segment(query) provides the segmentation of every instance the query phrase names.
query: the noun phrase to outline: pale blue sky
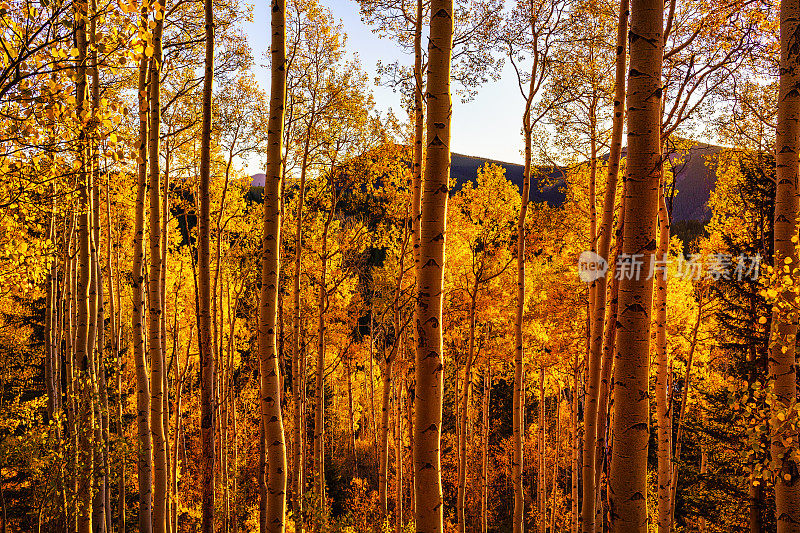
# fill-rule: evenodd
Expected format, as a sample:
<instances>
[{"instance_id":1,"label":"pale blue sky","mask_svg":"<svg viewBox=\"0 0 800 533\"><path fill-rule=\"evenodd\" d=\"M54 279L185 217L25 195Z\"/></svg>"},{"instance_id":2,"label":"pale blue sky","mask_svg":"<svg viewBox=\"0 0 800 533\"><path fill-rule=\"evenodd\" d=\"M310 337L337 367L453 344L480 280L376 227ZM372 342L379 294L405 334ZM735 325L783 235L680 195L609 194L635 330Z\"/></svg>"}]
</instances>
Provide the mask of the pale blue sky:
<instances>
[{"instance_id":1,"label":"pale blue sky","mask_svg":"<svg viewBox=\"0 0 800 533\"><path fill-rule=\"evenodd\" d=\"M463 105L458 98L454 97L451 150L455 152L510 162L521 163L522 138L520 129L523 101L518 89L513 71L510 67L506 66L499 80L480 87L474 99ZM357 3L353 0L319 0L331 10L335 18L341 20L348 36L348 51L357 52L363 67L374 80L376 68L376 63L380 60L387 63L397 60L404 64L413 64L413 57L404 55L398 46L388 39L380 39L361 19ZM260 0L253 5L254 22L245 27L256 63L255 74L262 88L268 90L268 70L260 65L266 65L264 54L268 50L269 28L269 0ZM404 115L399 96L389 88L377 86L373 89L378 108L384 111L391 107L399 118Z\"/></svg>"}]
</instances>

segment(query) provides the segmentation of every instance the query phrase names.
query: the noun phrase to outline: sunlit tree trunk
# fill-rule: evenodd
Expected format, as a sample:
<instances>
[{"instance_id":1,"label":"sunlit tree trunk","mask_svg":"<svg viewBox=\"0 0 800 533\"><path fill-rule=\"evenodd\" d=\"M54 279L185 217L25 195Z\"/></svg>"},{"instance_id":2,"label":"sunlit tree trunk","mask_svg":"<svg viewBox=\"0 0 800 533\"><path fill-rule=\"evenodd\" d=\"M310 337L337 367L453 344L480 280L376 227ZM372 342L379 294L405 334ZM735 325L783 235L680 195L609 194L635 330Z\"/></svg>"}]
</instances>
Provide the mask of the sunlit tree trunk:
<instances>
[{"instance_id":1,"label":"sunlit tree trunk","mask_svg":"<svg viewBox=\"0 0 800 533\"><path fill-rule=\"evenodd\" d=\"M490 428L489 413L491 394L492 377L491 374L491 368L487 363L487 367L484 377L484 386L482 408L483 425L482 440L482 459L481 482L481 500L482 504L481 513L481 533L488 533L488 513L489 507L488 502L489 492L488 488L489 474L489 434Z\"/></svg>"},{"instance_id":2,"label":"sunlit tree trunk","mask_svg":"<svg viewBox=\"0 0 800 533\"><path fill-rule=\"evenodd\" d=\"M414 469L416 526L418 533L440 533L443 529L443 508L440 461L443 379L442 312L442 286L445 251L446 215L450 158L450 125L452 110L450 87L450 75L453 29L453 0L432 0L431 13L427 82L427 148L425 160L423 194L421 206L419 260L417 283L416 320Z\"/></svg>"},{"instance_id":3,"label":"sunlit tree trunk","mask_svg":"<svg viewBox=\"0 0 800 533\"><path fill-rule=\"evenodd\" d=\"M77 524L79 533L92 533L93 463L94 401L92 391L92 353L93 347L90 343L90 286L92 282L92 265L90 259L91 171L88 156L87 128L82 123L79 127L78 149L79 175L78 256L80 268L76 288L76 300L77 329L75 348L75 361L80 367L79 380L80 400L79 407L80 415L78 420L79 448L77 471ZM77 55L75 76L76 86L76 115L81 118L85 109L87 89L87 40L86 23L88 16L88 3L80 2L75 5Z\"/></svg>"},{"instance_id":4,"label":"sunlit tree trunk","mask_svg":"<svg viewBox=\"0 0 800 533\"><path fill-rule=\"evenodd\" d=\"M280 262L280 217L284 114L286 101L285 12L284 0L273 0L271 12L271 85L270 110L268 125L268 141L267 164L264 192L264 221L262 247L263 252L258 335L261 386L260 402L269 472L266 490L266 508L265 533L283 533L285 529L287 471L285 438L281 406L281 385L277 346L277 311Z\"/></svg>"},{"instance_id":5,"label":"sunlit tree trunk","mask_svg":"<svg viewBox=\"0 0 800 533\"><path fill-rule=\"evenodd\" d=\"M392 353L386 358L382 376L382 389L381 420L379 440L379 504L384 518L388 517L388 475L389 453L389 413L391 396L392 376L394 364L394 349L392 349Z\"/></svg>"},{"instance_id":6,"label":"sunlit tree trunk","mask_svg":"<svg viewBox=\"0 0 800 533\"><path fill-rule=\"evenodd\" d=\"M122 442L124 430L122 416L122 364L120 356L120 312L119 273L118 268L112 267L112 251L113 240L112 227L110 178L107 172L106 177L106 205L107 231L106 254L109 301L109 313L111 321L112 351L114 362L114 372L116 380L115 419L115 425L114 430L117 442ZM126 525L126 477L125 462L116 457L117 465L117 520L116 524L118 531L124 532Z\"/></svg>"},{"instance_id":7,"label":"sunlit tree trunk","mask_svg":"<svg viewBox=\"0 0 800 533\"><path fill-rule=\"evenodd\" d=\"M324 517L326 505L325 459L325 386L324 360L326 343L325 338L325 316L328 304L327 281L328 243L329 231L335 213L335 198L324 224L322 235L320 290L318 300L317 346L315 406L315 414L313 440L315 496L319 507ZM335 197L335 192L332 178L330 179L331 194Z\"/></svg>"},{"instance_id":8,"label":"sunlit tree trunk","mask_svg":"<svg viewBox=\"0 0 800 533\"><path fill-rule=\"evenodd\" d=\"M213 533L215 529L214 522L215 482L215 443L214 434L215 420L214 399L216 358L212 348L211 286L210 277L210 180L214 55L214 27L213 4L211 0L204 1L205 46L202 121L199 177L199 197L200 205L198 221L197 277L198 299L198 335L201 366L201 387L200 424L202 455L201 480L202 533Z\"/></svg>"},{"instance_id":9,"label":"sunlit tree trunk","mask_svg":"<svg viewBox=\"0 0 800 533\"><path fill-rule=\"evenodd\" d=\"M655 388L657 435L657 455L658 459L657 474L657 525L659 533L667 533L671 532L670 492L672 469L671 453L672 449L671 405L668 399L668 365L666 324L667 318L667 272L656 271L655 292L655 349L656 381ZM658 240L656 260L664 261L668 252L670 236L668 214L664 194L663 175L659 196L658 227Z\"/></svg>"},{"instance_id":10,"label":"sunlit tree trunk","mask_svg":"<svg viewBox=\"0 0 800 533\"><path fill-rule=\"evenodd\" d=\"M607 280L610 273L597 278L591 286L592 299L589 364L587 386L586 414L584 419L583 488L583 495L600 494L598 458L597 452L604 437L598 430L602 424L599 419L603 415L598 407L603 401L601 394L601 378L603 367L603 349ZM610 263L609 251L614 214L624 118L627 29L628 17L628 0L621 0L616 46L614 113L612 120L612 133L602 217L597 238L596 253ZM598 513L596 507L598 498L592 498L584 496L582 504L582 528L585 533L593 533L596 528L601 528L602 524L597 525ZM592 166L596 168L595 150L593 145Z\"/></svg>"},{"instance_id":11,"label":"sunlit tree trunk","mask_svg":"<svg viewBox=\"0 0 800 533\"><path fill-rule=\"evenodd\" d=\"M154 51L150 62L149 109L149 207L150 211L149 226L148 327L148 346L151 368L151 395L150 410L153 453L153 532L158 533L166 532L167 487L166 444L163 420L164 373L165 365L161 333L162 296L161 289L161 264L162 260L161 243L161 223L160 136L161 107L160 98L160 78L162 57L161 48L161 36L163 28L163 11L159 10L155 13L156 23L152 33L152 44Z\"/></svg>"},{"instance_id":12,"label":"sunlit tree trunk","mask_svg":"<svg viewBox=\"0 0 800 533\"><path fill-rule=\"evenodd\" d=\"M144 255L143 251L145 204L145 197L147 178L148 128L148 60L144 57L140 60L138 85L139 105L138 171L136 201L132 282L133 289L132 330L134 359L136 364L138 453L137 470L139 493L139 528L142 533L150 533L152 529L152 446L150 422L150 374L145 353L144 326L144 272L143 267ZM147 9L142 8L141 26L147 26L146 14Z\"/></svg>"},{"instance_id":13,"label":"sunlit tree trunk","mask_svg":"<svg viewBox=\"0 0 800 533\"><path fill-rule=\"evenodd\" d=\"M403 523L403 469L402 428L402 411L401 407L403 384L399 376L397 376L397 386L395 390L395 470L396 474L395 479L395 533L402 533Z\"/></svg>"},{"instance_id":14,"label":"sunlit tree trunk","mask_svg":"<svg viewBox=\"0 0 800 533\"><path fill-rule=\"evenodd\" d=\"M546 429L545 427L546 421L545 374L545 369L541 366L539 374L539 403L538 426L538 441L537 492L538 517L537 524L540 533L545 533L546 529L546 511L547 507L546 494Z\"/></svg>"},{"instance_id":15,"label":"sunlit tree trunk","mask_svg":"<svg viewBox=\"0 0 800 533\"><path fill-rule=\"evenodd\" d=\"M471 383L471 372L475 356L475 349L476 301L480 277L476 275L471 295L469 311L469 323L468 354L464 369L464 375L462 380L460 422L461 431L458 437L459 456L458 460L458 482L456 516L459 533L465 533L465 509L466 487L467 453L467 438L468 408Z\"/></svg>"},{"instance_id":16,"label":"sunlit tree trunk","mask_svg":"<svg viewBox=\"0 0 800 533\"><path fill-rule=\"evenodd\" d=\"M549 532L555 533L556 514L558 510L557 488L557 484L559 469L560 445L560 437L561 426L560 422L561 404L561 392L559 383L559 388L556 406L556 422L554 438L554 452L552 484L551 509Z\"/></svg>"},{"instance_id":17,"label":"sunlit tree trunk","mask_svg":"<svg viewBox=\"0 0 800 533\"><path fill-rule=\"evenodd\" d=\"M647 529L647 460L649 412L649 396L648 373L653 280L646 275L655 249L655 225L658 206L661 160L660 150L662 31L663 2L656 0L633 0L631 4L631 23L630 64L627 99L628 119L628 147L624 235L622 252L632 259L634 254L642 254L642 274L624 277L619 283L619 309L614 370L614 411L612 423L614 440L610 480L611 528L614 533L644 533Z\"/></svg>"},{"instance_id":18,"label":"sunlit tree trunk","mask_svg":"<svg viewBox=\"0 0 800 533\"><path fill-rule=\"evenodd\" d=\"M792 238L797 236L798 218L800 211L800 190L798 186L798 159L800 151L800 32L800 0L781 0L780 7L781 54L776 137L776 180L774 222L774 264L780 276L793 281L796 275L792 271L798 267L798 251ZM773 406L773 412L784 412L795 403L797 388L796 380L795 353L798 319L789 301L794 298L793 291L787 288L779 294L779 302L773 307L770 337L769 366L769 378L777 401ZM776 413L773 417L770 452L773 461L779 466L775 475L775 496L777 531L783 533L800 531L800 470L797 463L789 454L791 446L787 447L785 441L797 442L797 430L779 428ZM783 273L778 270L785 265ZM786 418L793 416L787 413Z\"/></svg>"},{"instance_id":19,"label":"sunlit tree trunk","mask_svg":"<svg viewBox=\"0 0 800 533\"><path fill-rule=\"evenodd\" d=\"M688 394L691 382L691 373L697 342L698 334L702 319L703 313L702 295L698 305L698 313L696 321L693 328L687 360L680 407L678 414L678 419L675 438L675 451L674 460L670 465L671 471L670 476L671 484L669 488L669 503L668 512L670 516L670 520L674 519L674 514L677 486L678 461L680 460L682 441L682 437L688 400Z\"/></svg>"},{"instance_id":20,"label":"sunlit tree trunk","mask_svg":"<svg viewBox=\"0 0 800 533\"><path fill-rule=\"evenodd\" d=\"M416 0L416 14L414 30L414 55L415 59L414 68L414 134L412 200L412 226L413 236L412 240L414 253L415 267L415 280L418 280L420 264L420 230L423 166L424 155L423 144L425 124L422 40L423 18L423 0Z\"/></svg>"},{"instance_id":21,"label":"sunlit tree trunk","mask_svg":"<svg viewBox=\"0 0 800 533\"><path fill-rule=\"evenodd\" d=\"M578 479L579 461L579 449L580 445L578 431L578 390L579 374L578 355L576 350L573 363L571 418L571 446L572 450L571 467L571 498L570 496L572 510L571 515L572 521L570 530L576 533L579 531Z\"/></svg>"},{"instance_id":22,"label":"sunlit tree trunk","mask_svg":"<svg viewBox=\"0 0 800 533\"><path fill-rule=\"evenodd\" d=\"M305 450L305 420L302 399L302 391L305 381L305 377L301 372L301 318L300 281L302 258L302 235L303 207L305 196L305 186L309 152L310 132L310 127L305 142L301 167L296 216L295 251L293 281L293 302L292 325L293 332L292 355L292 362L294 418L294 459L293 463L294 489L294 496L293 509L295 520L295 527L298 533L302 533L303 515L304 474Z\"/></svg>"}]
</instances>

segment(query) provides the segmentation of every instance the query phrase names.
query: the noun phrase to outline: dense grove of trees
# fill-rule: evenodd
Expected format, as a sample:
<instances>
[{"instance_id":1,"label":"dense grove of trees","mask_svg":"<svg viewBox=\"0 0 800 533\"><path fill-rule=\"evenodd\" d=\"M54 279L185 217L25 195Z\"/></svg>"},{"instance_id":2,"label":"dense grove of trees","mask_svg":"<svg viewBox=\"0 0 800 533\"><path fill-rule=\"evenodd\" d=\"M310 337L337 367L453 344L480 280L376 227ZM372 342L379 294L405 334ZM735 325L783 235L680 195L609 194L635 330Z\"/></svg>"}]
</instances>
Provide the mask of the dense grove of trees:
<instances>
[{"instance_id":1,"label":"dense grove of trees","mask_svg":"<svg viewBox=\"0 0 800 533\"><path fill-rule=\"evenodd\" d=\"M6 0L0 4L0 517L2 532L409 532L800 532L800 422L796 354L800 299L800 0L356 0L364 22L406 52L408 64L379 64L379 80L403 94L403 113L378 112L366 73L334 12L319 0L270 0L269 79L256 84L251 51L242 32L252 6L232 0ZM505 166L486 162L474 176L450 176L453 98L468 99L503 71L511 74L522 114L508 128L521 131L522 187L507 180ZM683 168L696 147L715 182L700 220L671 222ZM563 202L532 202L543 188L559 189ZM253 160L263 163L263 182L255 183L243 170Z\"/></svg>"}]
</instances>

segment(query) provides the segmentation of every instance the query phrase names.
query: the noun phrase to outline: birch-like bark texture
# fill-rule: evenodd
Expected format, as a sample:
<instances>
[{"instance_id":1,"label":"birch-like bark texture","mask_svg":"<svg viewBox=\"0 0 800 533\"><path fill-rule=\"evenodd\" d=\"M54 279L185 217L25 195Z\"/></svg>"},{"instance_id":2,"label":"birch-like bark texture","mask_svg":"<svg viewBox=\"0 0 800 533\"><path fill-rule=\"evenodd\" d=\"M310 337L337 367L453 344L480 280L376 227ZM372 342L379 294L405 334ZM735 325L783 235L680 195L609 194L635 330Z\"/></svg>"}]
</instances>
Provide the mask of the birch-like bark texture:
<instances>
[{"instance_id":1,"label":"birch-like bark texture","mask_svg":"<svg viewBox=\"0 0 800 533\"><path fill-rule=\"evenodd\" d=\"M136 369L137 393L137 426L139 447L138 451L137 472L139 495L139 528L142 533L150 533L152 529L152 446L150 426L150 391L148 363L145 354L144 325L144 293L143 250L146 182L147 177L148 129L148 101L147 97L148 75L148 59L142 56L139 67L138 91L139 109L138 172L134 229L132 281L133 290L132 323L133 350ZM147 24L147 9L143 7L140 23L144 28Z\"/></svg>"},{"instance_id":2,"label":"birch-like bark texture","mask_svg":"<svg viewBox=\"0 0 800 533\"><path fill-rule=\"evenodd\" d=\"M296 218L295 250L292 297L293 298L292 321L293 340L292 345L292 386L294 414L294 459L293 464L294 490L293 511L296 532L302 533L303 515L304 476L305 450L305 419L301 392L305 383L305 377L301 372L301 334L301 321L300 282L302 259L302 228L308 153L310 134L306 139L301 170Z\"/></svg>"},{"instance_id":3,"label":"birch-like bark texture","mask_svg":"<svg viewBox=\"0 0 800 533\"><path fill-rule=\"evenodd\" d=\"M156 19L152 34L153 55L149 67L149 140L148 144L149 166L148 182L149 190L149 258L148 293L148 347L151 369L151 392L150 411L153 453L153 533L166 533L167 505L167 490L166 445L163 418L164 373L165 369L161 330L162 295L161 288L162 263L161 240L161 226L160 135L161 110L160 93L160 78L162 58L162 46L161 42L164 12L162 7L155 14Z\"/></svg>"},{"instance_id":4,"label":"birch-like bark texture","mask_svg":"<svg viewBox=\"0 0 800 533\"><path fill-rule=\"evenodd\" d=\"M267 163L264 192L264 221L262 245L263 255L259 309L258 341L261 385L260 403L269 472L267 481L265 533L281 533L285 532L286 490L287 479L285 439L281 408L281 385L276 338L277 328L277 309L280 260L280 219L283 142L283 127L286 96L285 17L285 0L273 0L271 4L271 86Z\"/></svg>"},{"instance_id":5,"label":"birch-like bark texture","mask_svg":"<svg viewBox=\"0 0 800 533\"><path fill-rule=\"evenodd\" d=\"M608 273L594 281L590 289L593 295L592 302L589 360L587 386L586 411L584 420L583 495L599 494L598 456L597 450L603 437L598 430L601 424L599 418L604 415L599 409L601 386L604 329L607 297L606 293ZM626 54L628 15L628 0L621 0L616 45L614 112L612 120L612 132L606 186L603 203L603 212L597 240L596 252L610 263L609 253L618 179L624 121L625 81L627 58ZM582 528L584 533L595 533L597 518L596 502L598 498L584 497L582 504Z\"/></svg>"},{"instance_id":6,"label":"birch-like bark texture","mask_svg":"<svg viewBox=\"0 0 800 533\"><path fill-rule=\"evenodd\" d=\"M452 108L450 77L453 31L453 0L432 0L431 13L427 81L427 149L425 159L423 192L420 221L419 265L417 278L415 376L414 482L416 525L418 533L441 533L443 529L443 506L440 461L443 379L442 298L446 232L446 216L450 170L450 127Z\"/></svg>"},{"instance_id":7,"label":"birch-like bark texture","mask_svg":"<svg viewBox=\"0 0 800 533\"><path fill-rule=\"evenodd\" d=\"M481 480L481 533L488 533L488 512L489 508L488 501L489 494L488 485L489 453L489 434L490 428L489 413L491 397L491 387L492 383L491 366L487 362L487 367L484 373L484 385L482 407L482 457Z\"/></svg>"},{"instance_id":8,"label":"birch-like bark texture","mask_svg":"<svg viewBox=\"0 0 800 533\"><path fill-rule=\"evenodd\" d=\"M523 117L523 133L525 142L523 184L517 231L516 271L517 275L517 295L514 331L515 339L514 374L512 423L513 441L512 464L512 480L514 495L513 526L514 533L524 533L524 523L523 454L524 436L523 424L524 408L523 359L523 335L522 331L525 295L525 223L530 195L530 186L532 167L532 139L531 108L534 96L533 86L535 78L532 74L530 84L531 88L525 102L525 111Z\"/></svg>"},{"instance_id":9,"label":"birch-like bark texture","mask_svg":"<svg viewBox=\"0 0 800 533\"><path fill-rule=\"evenodd\" d=\"M798 185L798 158L800 154L800 0L782 0L780 4L780 31L781 49L776 138L776 181L774 219L774 264L780 276L795 277L794 270L798 268L798 253L792 238L797 236L798 218L800 211L800 189ZM769 363L769 378L777 401L772 408L779 411L787 409L795 403L797 391L795 359L795 350L798 327L796 312L790 310L789 299L794 297L791 289L779 293L779 303L773 307L770 336ZM777 529L778 533L800 532L800 474L797 463L789 457L789 448L782 442L785 437L797 442L797 432L776 427L780 422L773 416L770 451L772 459L781 465L775 475L775 497Z\"/></svg>"},{"instance_id":10,"label":"birch-like bark texture","mask_svg":"<svg viewBox=\"0 0 800 533\"><path fill-rule=\"evenodd\" d=\"M215 417L214 400L216 359L212 347L210 260L210 181L214 54L214 21L212 0L205 0L204 7L205 45L202 120L199 179L199 199L197 269L198 313L198 334L201 370L201 416L200 425L202 454L201 481L202 533L214 533L215 467L215 441L214 437Z\"/></svg>"},{"instance_id":11,"label":"birch-like bark texture","mask_svg":"<svg viewBox=\"0 0 800 533\"><path fill-rule=\"evenodd\" d=\"M85 125L79 124L78 152L77 158L80 163L78 181L79 192L78 237L78 255L80 268L76 286L76 300L77 330L75 342L75 363L80 366L79 381L80 396L78 425L79 445L77 472L77 524L79 533L92 533L93 451L94 411L93 407L91 355L89 315L90 311L90 297L89 293L91 281L90 242L91 175L88 158L87 132ZM87 42L86 23L88 16L88 3L79 1L75 6L76 47L78 51L75 70L76 90L76 115L81 118L85 109L87 89Z\"/></svg>"},{"instance_id":12,"label":"birch-like bark texture","mask_svg":"<svg viewBox=\"0 0 800 533\"><path fill-rule=\"evenodd\" d=\"M671 529L670 492L672 473L672 438L671 411L668 393L668 364L666 323L667 319L667 272L655 271L655 278L655 345L656 383L655 387L657 438L657 523L658 533L669 533ZM667 207L664 195L663 175L659 196L658 225L658 240L656 260L660 261L665 260L669 249L670 233Z\"/></svg>"},{"instance_id":13,"label":"birch-like bark texture","mask_svg":"<svg viewBox=\"0 0 800 533\"><path fill-rule=\"evenodd\" d=\"M643 273L620 279L614 369L614 412L612 421L614 441L609 489L610 497L611 528L614 533L645 533L647 529L647 463L649 411L649 389L648 378L653 279L647 275L652 254L656 252L655 229L660 181L661 158L660 154L662 33L663 2L659 0L633 0L631 4L630 61L627 98L628 116L628 149L624 229L622 253L627 259L641 253L637 259L643 263Z\"/></svg>"}]
</instances>

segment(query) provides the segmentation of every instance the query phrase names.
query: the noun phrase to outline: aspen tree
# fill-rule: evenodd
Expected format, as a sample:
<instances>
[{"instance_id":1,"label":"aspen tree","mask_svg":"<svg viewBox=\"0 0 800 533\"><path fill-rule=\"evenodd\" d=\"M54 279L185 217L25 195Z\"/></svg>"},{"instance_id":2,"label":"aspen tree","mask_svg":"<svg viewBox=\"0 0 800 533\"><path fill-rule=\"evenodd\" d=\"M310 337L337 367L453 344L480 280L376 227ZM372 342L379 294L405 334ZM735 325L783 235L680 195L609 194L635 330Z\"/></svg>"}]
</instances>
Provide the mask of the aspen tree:
<instances>
[{"instance_id":1,"label":"aspen tree","mask_svg":"<svg viewBox=\"0 0 800 533\"><path fill-rule=\"evenodd\" d=\"M215 440L214 436L215 420L214 395L215 386L216 360L212 347L210 260L210 182L213 79L214 67L214 17L212 0L204 0L205 46L199 184L199 195L200 205L198 223L197 275L198 307L198 336L201 365L201 415L200 423L202 454L201 481L202 533L214 533L215 475Z\"/></svg>"},{"instance_id":2,"label":"aspen tree","mask_svg":"<svg viewBox=\"0 0 800 533\"><path fill-rule=\"evenodd\" d=\"M611 510L611 528L614 533L645 532L647 528L647 459L649 411L648 372L653 279L645 274L622 278L619 283L619 307L614 364L614 403L613 426L614 442L609 489ZM628 120L628 148L624 228L622 253L627 257L643 253L644 272L648 272L651 256L655 251L655 224L658 207L661 161L660 147L662 35L663 2L655 0L633 0L631 4L630 63L627 96Z\"/></svg>"},{"instance_id":3,"label":"aspen tree","mask_svg":"<svg viewBox=\"0 0 800 533\"><path fill-rule=\"evenodd\" d=\"M153 451L153 530L156 533L166 533L167 507L167 488L166 443L163 419L164 374L166 370L162 341L161 322L162 307L161 276L162 253L161 248L161 215L160 144L161 102L162 42L164 7L157 5L154 12L155 26L152 31L152 42L153 52L149 66L149 139L148 144L149 166L149 260L148 291L148 346L151 368L151 395L150 410Z\"/></svg>"},{"instance_id":4,"label":"aspen tree","mask_svg":"<svg viewBox=\"0 0 800 533\"><path fill-rule=\"evenodd\" d=\"M269 469L266 491L262 491L261 497L266 499L266 514L262 530L271 533L281 533L285 532L286 460L285 439L281 407L281 383L276 339L277 331L277 307L280 259L280 198L282 170L284 113L286 100L285 4L283 0L273 0L271 12L271 83L267 162L264 193L264 219L262 245L261 293L259 307L258 343L260 367L260 405Z\"/></svg>"},{"instance_id":5,"label":"aspen tree","mask_svg":"<svg viewBox=\"0 0 800 533\"><path fill-rule=\"evenodd\" d=\"M139 528L142 533L152 532L152 441L150 419L150 374L145 353L144 324L145 305L144 298L143 241L144 237L145 198L147 178L148 130L149 112L147 95L149 83L148 59L143 52L139 62L138 83L139 129L137 163L138 167L133 254L132 283L133 287L132 328L134 360L136 364L138 452L137 471L139 495ZM141 7L140 27L147 28L147 7Z\"/></svg>"},{"instance_id":6,"label":"aspen tree","mask_svg":"<svg viewBox=\"0 0 800 533\"><path fill-rule=\"evenodd\" d=\"M656 388L655 392L656 406L658 464L657 471L657 525L659 533L670 533L671 527L670 496L672 482L672 473L671 452L672 446L671 403L668 399L667 381L668 377L668 361L666 331L667 309L667 272L656 271L654 303L655 311L655 344ZM665 261L669 250L669 241L670 237L668 215L664 194L664 183L663 175L659 193L658 228L658 239L656 261Z\"/></svg>"},{"instance_id":7,"label":"aspen tree","mask_svg":"<svg viewBox=\"0 0 800 533\"><path fill-rule=\"evenodd\" d=\"M591 307L590 348L588 366L586 410L584 422L583 481L583 495L599 494L598 477L598 450L604 437L597 431L601 424L598 418L605 415L598 409L600 403L603 346L606 307L607 273L593 282L590 288L592 294ZM612 132L606 184L601 222L597 234L596 253L608 262L614 213L624 119L626 50L628 11L628 0L621 0L616 45L614 104L612 123ZM581 509L582 521L582 529L584 533L593 533L597 527L596 498L584 496Z\"/></svg>"},{"instance_id":8,"label":"aspen tree","mask_svg":"<svg viewBox=\"0 0 800 533\"><path fill-rule=\"evenodd\" d=\"M615 336L618 284L617 277L612 274L611 285L606 296L607 275L599 281L597 293L603 293L602 298L608 301L608 305L598 306L598 314L604 315L604 322L602 327L603 337L601 349L601 360L596 417L594 471L594 491L596 495L594 524L597 529L602 528L602 507L599 503L601 493L600 480L605 456L608 410L609 387L612 368L614 340ZM601 245L606 245L602 242L604 231L611 232L611 226L605 224L607 211L611 209L613 218L614 201L612 197L612 182L614 187L613 197L616 196L616 184L618 179L622 148L622 137L625 115L627 48L629 9L629 0L620 0L616 42L614 107L612 122L612 132L607 171L607 185L603 207L603 225L601 229ZM625 193L623 185L623 194L615 233L616 247L615 257L619 254L622 238ZM603 256L608 262L610 272L614 272L616 264L610 257ZM598 317L595 315L595 326L599 327Z\"/></svg>"},{"instance_id":9,"label":"aspen tree","mask_svg":"<svg viewBox=\"0 0 800 533\"><path fill-rule=\"evenodd\" d=\"M445 252L446 218L450 164L450 125L452 110L450 87L450 74L453 32L453 0L433 0L431 4L431 13L427 81L427 147L425 159L423 197L421 206L419 267L417 283L415 354L414 491L417 532L422 533L441 533L443 529L443 508L440 460L443 378L442 313L442 284Z\"/></svg>"},{"instance_id":10,"label":"aspen tree","mask_svg":"<svg viewBox=\"0 0 800 533\"><path fill-rule=\"evenodd\" d=\"M795 278L798 266L798 254L796 242L800 204L800 187L798 183L798 159L800 152L800 94L797 88L800 84L800 3L796 0L782 0L780 4L780 34L781 50L776 139L776 179L774 221L774 264L780 278ZM772 406L774 411L781 412L794 405L797 394L795 348L798 327L796 313L790 310L787 300L794 297L791 290L785 289L779 293L779 300L772 310L769 356L769 377L777 402ZM787 439L797 442L797 431L790 432L774 428L771 434L770 457L779 465L775 474L775 495L777 532L784 533L800 531L800 474L797 463L789 456L789 449L784 443ZM780 423L776 413L773 417L772 426Z\"/></svg>"},{"instance_id":11,"label":"aspen tree","mask_svg":"<svg viewBox=\"0 0 800 533\"><path fill-rule=\"evenodd\" d=\"M79 379L80 397L78 436L79 448L76 477L77 481L77 521L78 533L92 533L93 458L94 408L92 385L92 351L94 347L90 344L90 287L92 280L92 266L90 258L91 175L85 119L87 97L87 36L88 2L75 3L75 20L77 52L75 72L76 92L76 112L79 130L77 160L79 171L78 257L80 270L77 274L76 293L77 331L75 341L75 361L80 367Z\"/></svg>"}]
</instances>

